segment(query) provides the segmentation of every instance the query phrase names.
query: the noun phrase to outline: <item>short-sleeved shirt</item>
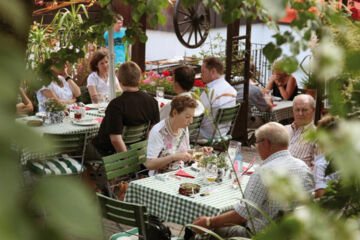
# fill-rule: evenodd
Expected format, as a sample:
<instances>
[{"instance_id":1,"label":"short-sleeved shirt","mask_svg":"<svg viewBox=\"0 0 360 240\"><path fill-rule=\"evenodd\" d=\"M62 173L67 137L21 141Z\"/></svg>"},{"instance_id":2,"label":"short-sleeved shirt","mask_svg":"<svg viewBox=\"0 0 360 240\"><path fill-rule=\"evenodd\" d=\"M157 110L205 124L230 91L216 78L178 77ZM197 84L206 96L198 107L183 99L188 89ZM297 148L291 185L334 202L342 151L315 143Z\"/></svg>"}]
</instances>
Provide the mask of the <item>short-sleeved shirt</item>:
<instances>
[{"instance_id":1,"label":"short-sleeved shirt","mask_svg":"<svg viewBox=\"0 0 360 240\"><path fill-rule=\"evenodd\" d=\"M327 183L331 180L338 180L339 178L339 176L337 172L327 175L325 173L327 166L328 168L329 162L327 162L324 155L322 154L315 156L314 165L314 170L315 186L315 190L327 188Z\"/></svg>"},{"instance_id":2,"label":"short-sleeved shirt","mask_svg":"<svg viewBox=\"0 0 360 240\"><path fill-rule=\"evenodd\" d=\"M97 136L94 138L93 143L101 155L106 156L116 152L110 140L110 134L121 135L123 131L123 126L134 126L142 124L149 123L153 125L159 122L159 112L158 105L155 99L146 93L142 91L131 92L125 91L122 95L112 100L109 104L105 112L105 116L102 122Z\"/></svg>"},{"instance_id":3,"label":"short-sleeved shirt","mask_svg":"<svg viewBox=\"0 0 360 240\"><path fill-rule=\"evenodd\" d=\"M39 105L39 112L44 112L45 110L43 106L43 103L48 100L47 99L42 93L41 91L44 90L52 90L58 98L58 99L63 100L70 100L74 98L72 91L69 84L65 79L65 78L59 75L58 78L63 84L63 87L61 87L54 82L51 82L47 87L43 86L40 90L37 91L37 98Z\"/></svg>"},{"instance_id":4,"label":"short-sleeved shirt","mask_svg":"<svg viewBox=\"0 0 360 240\"><path fill-rule=\"evenodd\" d=\"M180 129L180 133L176 138L171 134L166 125L166 118L154 126L151 130L149 136L147 150L147 159L153 159L166 156L173 153L180 152L185 152L190 149L189 138L189 134L188 129ZM164 167L166 168L159 170L162 172L166 172L169 166Z\"/></svg>"},{"instance_id":5,"label":"short-sleeved shirt","mask_svg":"<svg viewBox=\"0 0 360 240\"><path fill-rule=\"evenodd\" d=\"M251 176L244 192L244 199L249 200L266 213L272 219L276 218L281 210L286 210L277 203L269 198L267 188L262 175L266 172L283 173L284 171L291 176L296 177L301 181L303 190L310 194L314 189L314 179L311 170L304 162L299 159L292 157L289 151L285 150L274 153L264 160L262 164ZM254 223L255 230L258 232L262 230L269 223L267 219L253 207L249 206L249 211ZM239 215L248 220L247 225L253 232L252 225L249 220L250 218L244 203L240 201L233 206L235 210Z\"/></svg>"},{"instance_id":6,"label":"short-sleeved shirt","mask_svg":"<svg viewBox=\"0 0 360 240\"><path fill-rule=\"evenodd\" d=\"M96 73L98 72L93 72L88 76L87 81L87 87L91 86L95 86L98 94L109 95L110 93L110 80L109 76L106 82ZM117 77L115 77L116 81L115 85L116 83L115 89L120 89L119 83Z\"/></svg>"},{"instance_id":7,"label":"short-sleeved shirt","mask_svg":"<svg viewBox=\"0 0 360 240\"><path fill-rule=\"evenodd\" d=\"M213 80L213 81L207 84L207 88L209 89L209 98L204 90L200 97L201 97L201 101L206 109L210 109L210 103L212 103L212 112L215 117L220 108L232 107L236 105L236 97L237 93L236 89L229 84L224 78ZM214 132L213 123L212 125L213 120L212 117L204 116L201 126L200 131L200 137L205 138L210 138ZM221 135L222 136L226 135L230 128L231 124L222 124L218 126L220 131ZM220 137L216 131L215 136L216 138ZM209 99L211 95L213 91L212 99Z\"/></svg>"},{"instance_id":8,"label":"short-sleeved shirt","mask_svg":"<svg viewBox=\"0 0 360 240\"><path fill-rule=\"evenodd\" d=\"M121 32L114 32L114 44L115 62L115 66L116 66L120 63L124 63L125 61L125 43L124 39L126 30L126 28L123 28L119 31ZM106 42L106 46L108 46L108 31L106 31L104 35L104 38Z\"/></svg>"},{"instance_id":9,"label":"short-sleeved shirt","mask_svg":"<svg viewBox=\"0 0 360 240\"><path fill-rule=\"evenodd\" d=\"M319 154L319 151L315 142L309 142L304 140L304 134L306 130L311 129L316 129L315 124L311 123L305 126L299 127L297 130L294 123L285 126L288 131L290 139L289 150L292 155L293 156L302 160L310 167L314 166L313 165L315 156Z\"/></svg>"},{"instance_id":10,"label":"short-sleeved shirt","mask_svg":"<svg viewBox=\"0 0 360 240\"><path fill-rule=\"evenodd\" d=\"M264 111L262 112L268 111L270 106L269 105L266 101L259 87L256 86L251 83L249 83L249 93L248 97L249 105L249 109L253 106L254 106L260 111ZM239 101L243 100L244 90L244 84L241 84L236 87L237 89L237 98L235 98Z\"/></svg>"}]
</instances>

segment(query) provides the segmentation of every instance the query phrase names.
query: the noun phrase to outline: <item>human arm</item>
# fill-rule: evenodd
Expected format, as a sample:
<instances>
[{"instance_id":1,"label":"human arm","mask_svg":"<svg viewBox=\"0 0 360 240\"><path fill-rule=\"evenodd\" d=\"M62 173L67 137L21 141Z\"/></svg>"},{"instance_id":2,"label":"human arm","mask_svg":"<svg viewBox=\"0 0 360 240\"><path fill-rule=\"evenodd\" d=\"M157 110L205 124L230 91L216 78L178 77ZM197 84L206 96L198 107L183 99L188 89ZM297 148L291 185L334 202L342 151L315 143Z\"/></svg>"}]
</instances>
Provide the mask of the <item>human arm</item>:
<instances>
[{"instance_id":1,"label":"human arm","mask_svg":"<svg viewBox=\"0 0 360 240\"><path fill-rule=\"evenodd\" d=\"M96 87L97 86L92 85L88 85L88 89L90 97L93 103L98 103L98 93Z\"/></svg>"},{"instance_id":2,"label":"human arm","mask_svg":"<svg viewBox=\"0 0 360 240\"><path fill-rule=\"evenodd\" d=\"M24 90L20 88L20 94L22 99L22 103L17 104L16 107L16 113L19 114L24 114L28 113L33 112L34 108L33 109L33 105L31 101L27 96Z\"/></svg>"},{"instance_id":3,"label":"human arm","mask_svg":"<svg viewBox=\"0 0 360 240\"><path fill-rule=\"evenodd\" d=\"M294 77L290 76L289 80L287 82L286 88L284 87L284 83L280 81L276 81L277 86L281 95L284 100L286 100L290 99L294 92L297 85L296 80Z\"/></svg>"},{"instance_id":4,"label":"human arm","mask_svg":"<svg viewBox=\"0 0 360 240\"><path fill-rule=\"evenodd\" d=\"M110 134L110 137L111 143L116 151L117 152L126 152L127 150L127 148L122 138L122 135L120 134Z\"/></svg>"},{"instance_id":5,"label":"human arm","mask_svg":"<svg viewBox=\"0 0 360 240\"><path fill-rule=\"evenodd\" d=\"M193 225L195 225L203 227L208 229L212 229L222 227L237 225L241 225L244 226L247 221L246 219L241 216L234 210L230 210L230 211L224 213L218 216L212 217L208 217L202 216L196 219L193 223ZM203 233L202 231L195 228L192 229L198 233ZM210 223L210 226L207 226L207 222ZM206 219L209 218L208 220Z\"/></svg>"},{"instance_id":6,"label":"human arm","mask_svg":"<svg viewBox=\"0 0 360 240\"><path fill-rule=\"evenodd\" d=\"M273 89L273 85L275 81L275 77L276 76L272 75L269 80L265 88L265 90L269 90L269 91Z\"/></svg>"},{"instance_id":7,"label":"human arm","mask_svg":"<svg viewBox=\"0 0 360 240\"><path fill-rule=\"evenodd\" d=\"M53 90L49 89L45 89L41 90L42 95L48 99L54 99L58 102L62 104L72 104L76 102L76 98L68 99L70 100L65 100L59 99L57 95L55 94Z\"/></svg>"},{"instance_id":8,"label":"human arm","mask_svg":"<svg viewBox=\"0 0 360 240\"><path fill-rule=\"evenodd\" d=\"M81 95L81 91L79 86L71 79L71 78L67 80L67 84L68 83L71 90L73 94L74 98L76 98L80 96ZM75 101L76 103L76 100Z\"/></svg>"},{"instance_id":9,"label":"human arm","mask_svg":"<svg viewBox=\"0 0 360 240\"><path fill-rule=\"evenodd\" d=\"M182 161L180 160L187 162L192 160L192 155L187 152L176 152L178 153L171 154L163 157L155 158L147 158L147 159L144 165L145 165L146 168L150 170L155 170L160 169L173 162L178 161Z\"/></svg>"}]
</instances>

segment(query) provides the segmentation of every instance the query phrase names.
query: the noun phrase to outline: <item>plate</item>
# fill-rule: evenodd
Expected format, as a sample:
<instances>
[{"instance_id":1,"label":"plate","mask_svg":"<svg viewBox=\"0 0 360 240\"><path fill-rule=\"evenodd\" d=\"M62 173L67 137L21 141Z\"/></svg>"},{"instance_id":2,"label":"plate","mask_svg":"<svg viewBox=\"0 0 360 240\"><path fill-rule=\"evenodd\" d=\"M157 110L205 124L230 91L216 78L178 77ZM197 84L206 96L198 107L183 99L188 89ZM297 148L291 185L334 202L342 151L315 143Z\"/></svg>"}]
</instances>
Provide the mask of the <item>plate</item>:
<instances>
[{"instance_id":1,"label":"plate","mask_svg":"<svg viewBox=\"0 0 360 240\"><path fill-rule=\"evenodd\" d=\"M84 126L89 126L94 125L98 123L96 120L92 119L93 120L82 120L78 121L74 120L71 122L75 125Z\"/></svg>"},{"instance_id":2,"label":"plate","mask_svg":"<svg viewBox=\"0 0 360 240\"><path fill-rule=\"evenodd\" d=\"M98 109L99 108L99 104L88 104L84 106L91 108L92 109Z\"/></svg>"},{"instance_id":3,"label":"plate","mask_svg":"<svg viewBox=\"0 0 360 240\"><path fill-rule=\"evenodd\" d=\"M280 97L274 96L272 97L274 101L281 101L283 99Z\"/></svg>"},{"instance_id":4,"label":"plate","mask_svg":"<svg viewBox=\"0 0 360 240\"><path fill-rule=\"evenodd\" d=\"M46 113L44 112L37 112L35 115L36 117L41 118L46 117Z\"/></svg>"}]
</instances>

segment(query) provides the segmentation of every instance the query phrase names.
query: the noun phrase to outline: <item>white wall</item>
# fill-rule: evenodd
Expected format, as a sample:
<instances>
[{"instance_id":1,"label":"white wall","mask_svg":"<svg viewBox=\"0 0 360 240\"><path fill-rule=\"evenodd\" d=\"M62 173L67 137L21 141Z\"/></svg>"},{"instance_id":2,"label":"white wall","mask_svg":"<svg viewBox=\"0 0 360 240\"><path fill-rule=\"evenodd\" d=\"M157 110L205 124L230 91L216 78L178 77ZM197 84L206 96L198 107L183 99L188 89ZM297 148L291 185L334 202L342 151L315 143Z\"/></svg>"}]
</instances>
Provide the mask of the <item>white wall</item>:
<instances>
[{"instance_id":1,"label":"white wall","mask_svg":"<svg viewBox=\"0 0 360 240\"><path fill-rule=\"evenodd\" d=\"M178 40L175 33L150 30L147 31L148 40L146 44L146 61L155 60L166 59L170 59L183 56L187 56L198 55L202 47L207 46L206 43L208 43L210 38L214 38L218 32L226 40L226 28L221 28L219 29L211 29L209 36L205 42L201 47L194 49L187 48L182 45ZM256 43L265 44L273 40L271 36L276 33L271 30L264 24L259 23L252 25L252 31L251 38L252 43ZM301 79L304 75L301 70L299 70L293 74L296 78L299 85ZM311 53L308 50L307 52L301 52L298 57L299 62L307 55ZM287 30L291 30L289 26L285 25L280 25L280 31L283 32ZM283 47L283 53L289 55L291 54L288 48ZM245 27L240 27L240 34L245 34Z\"/></svg>"}]
</instances>

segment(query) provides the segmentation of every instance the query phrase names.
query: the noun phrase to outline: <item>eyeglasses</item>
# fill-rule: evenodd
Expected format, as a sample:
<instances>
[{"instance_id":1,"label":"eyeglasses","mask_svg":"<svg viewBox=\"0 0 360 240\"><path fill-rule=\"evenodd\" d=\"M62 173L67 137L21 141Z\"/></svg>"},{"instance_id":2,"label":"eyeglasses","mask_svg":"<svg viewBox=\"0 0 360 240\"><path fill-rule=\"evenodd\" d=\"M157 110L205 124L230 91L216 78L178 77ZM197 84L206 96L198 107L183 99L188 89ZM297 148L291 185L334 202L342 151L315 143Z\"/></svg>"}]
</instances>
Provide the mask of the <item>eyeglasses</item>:
<instances>
[{"instance_id":1,"label":"eyeglasses","mask_svg":"<svg viewBox=\"0 0 360 240\"><path fill-rule=\"evenodd\" d=\"M310 111L310 109L305 109L307 108L301 109L296 109L295 107L294 111L297 113L302 112L302 113L306 113Z\"/></svg>"},{"instance_id":2,"label":"eyeglasses","mask_svg":"<svg viewBox=\"0 0 360 240\"><path fill-rule=\"evenodd\" d=\"M258 146L258 144L266 140L264 139L262 140L258 140L255 142L255 146Z\"/></svg>"}]
</instances>

